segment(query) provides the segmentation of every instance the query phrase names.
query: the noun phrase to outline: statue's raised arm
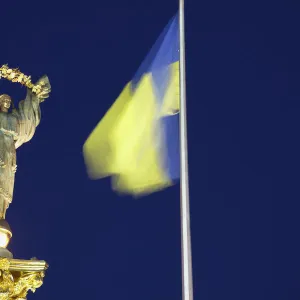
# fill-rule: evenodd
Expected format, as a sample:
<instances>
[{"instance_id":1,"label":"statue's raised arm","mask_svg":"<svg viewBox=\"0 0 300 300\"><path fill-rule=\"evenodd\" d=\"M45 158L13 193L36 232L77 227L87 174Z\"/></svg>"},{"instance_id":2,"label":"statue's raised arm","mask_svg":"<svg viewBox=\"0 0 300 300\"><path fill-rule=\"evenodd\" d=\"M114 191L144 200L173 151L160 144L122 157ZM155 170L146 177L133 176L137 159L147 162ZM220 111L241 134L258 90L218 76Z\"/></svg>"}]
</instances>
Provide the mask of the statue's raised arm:
<instances>
[{"instance_id":1,"label":"statue's raised arm","mask_svg":"<svg viewBox=\"0 0 300 300\"><path fill-rule=\"evenodd\" d=\"M18 136L15 142L16 149L22 145L30 140L33 136L35 132L36 127L39 125L41 117L40 103L44 101L45 99L49 97L49 93L51 92L51 88L49 80L47 76L43 76L43 77L39 79L36 85L40 85L43 87L39 93L35 94L31 89L27 89L27 94L25 100L20 101L18 109L13 114L17 117L18 121Z\"/></svg>"}]
</instances>

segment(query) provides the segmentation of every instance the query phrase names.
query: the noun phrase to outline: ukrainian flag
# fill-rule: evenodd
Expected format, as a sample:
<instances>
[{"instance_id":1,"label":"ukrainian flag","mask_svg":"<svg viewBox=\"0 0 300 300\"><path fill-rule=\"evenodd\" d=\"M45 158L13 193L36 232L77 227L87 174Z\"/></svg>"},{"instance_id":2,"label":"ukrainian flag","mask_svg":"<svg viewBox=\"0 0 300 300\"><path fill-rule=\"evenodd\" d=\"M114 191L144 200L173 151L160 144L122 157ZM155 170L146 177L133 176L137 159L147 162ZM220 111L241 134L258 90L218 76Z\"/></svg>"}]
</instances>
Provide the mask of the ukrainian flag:
<instances>
[{"instance_id":1,"label":"ukrainian flag","mask_svg":"<svg viewBox=\"0 0 300 300\"><path fill-rule=\"evenodd\" d=\"M169 23L162 33L132 80L126 86L118 98L88 138L83 147L84 158L90 178L95 179L112 176L112 186L115 191L138 196L151 193L165 188L171 185L178 179L180 174L179 151L179 43L178 14Z\"/></svg>"}]
</instances>

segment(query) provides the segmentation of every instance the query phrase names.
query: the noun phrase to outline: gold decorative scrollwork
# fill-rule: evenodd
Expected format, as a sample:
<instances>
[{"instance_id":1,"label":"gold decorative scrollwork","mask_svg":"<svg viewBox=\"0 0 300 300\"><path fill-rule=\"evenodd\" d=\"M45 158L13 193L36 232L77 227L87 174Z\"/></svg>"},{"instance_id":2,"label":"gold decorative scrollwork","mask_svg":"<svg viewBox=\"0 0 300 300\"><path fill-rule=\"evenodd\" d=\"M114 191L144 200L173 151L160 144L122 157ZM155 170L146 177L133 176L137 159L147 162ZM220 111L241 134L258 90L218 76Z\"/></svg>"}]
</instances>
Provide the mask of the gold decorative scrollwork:
<instances>
[{"instance_id":1,"label":"gold decorative scrollwork","mask_svg":"<svg viewBox=\"0 0 300 300\"><path fill-rule=\"evenodd\" d=\"M35 292L43 283L43 279L45 275L44 271L47 267L44 262L36 261L29 261L9 259L5 258L0 258L0 300L25 300L29 291ZM28 272L25 267L28 264ZM46 267L41 268L43 264Z\"/></svg>"}]
</instances>

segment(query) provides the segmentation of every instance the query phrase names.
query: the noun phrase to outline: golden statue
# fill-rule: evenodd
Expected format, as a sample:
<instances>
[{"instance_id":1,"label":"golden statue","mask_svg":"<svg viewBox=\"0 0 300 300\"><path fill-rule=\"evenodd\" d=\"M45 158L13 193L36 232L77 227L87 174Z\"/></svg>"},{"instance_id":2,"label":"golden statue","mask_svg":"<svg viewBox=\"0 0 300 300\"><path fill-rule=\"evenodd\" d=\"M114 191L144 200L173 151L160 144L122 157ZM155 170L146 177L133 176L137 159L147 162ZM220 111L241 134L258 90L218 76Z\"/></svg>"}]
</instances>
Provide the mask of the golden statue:
<instances>
[{"instance_id":1,"label":"golden statue","mask_svg":"<svg viewBox=\"0 0 300 300\"><path fill-rule=\"evenodd\" d=\"M27 94L25 99L19 102L18 108L16 109L10 96L6 94L0 95L0 300L25 300L29 291L33 292L42 285L45 272L48 266L45 261L40 261L35 259L29 260L24 260L14 259L12 253L6 248L12 236L12 232L8 223L5 219L6 211L12 201L15 175L17 166L16 161L16 149L25 143L31 140L40 121L41 116L40 103L50 96L51 87L47 76L42 77L36 84L32 84L30 76L26 76L17 69L11 69L6 65L0 66L0 79L4 78L13 82L19 83L27 87Z\"/></svg>"},{"instance_id":2,"label":"golden statue","mask_svg":"<svg viewBox=\"0 0 300 300\"><path fill-rule=\"evenodd\" d=\"M40 103L50 95L51 87L48 79L45 75L37 82L37 86L42 83L42 88L38 93L34 93L31 89L27 88L27 97L19 103L18 109L14 108L13 103L10 96L5 94L0 95L0 219L5 219L6 211L12 201L15 175L17 166L16 161L16 149L33 138L36 128L40 122ZM9 110L12 105L12 111Z\"/></svg>"}]
</instances>

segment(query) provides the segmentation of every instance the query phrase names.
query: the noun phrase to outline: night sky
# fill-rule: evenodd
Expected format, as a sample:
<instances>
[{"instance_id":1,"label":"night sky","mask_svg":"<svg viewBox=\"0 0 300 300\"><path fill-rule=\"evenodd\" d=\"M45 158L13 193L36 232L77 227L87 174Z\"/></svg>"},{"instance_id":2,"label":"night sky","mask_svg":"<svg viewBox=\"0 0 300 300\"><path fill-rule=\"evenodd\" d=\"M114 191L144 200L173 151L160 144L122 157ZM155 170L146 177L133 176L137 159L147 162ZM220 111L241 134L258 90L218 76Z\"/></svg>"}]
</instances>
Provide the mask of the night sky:
<instances>
[{"instance_id":1,"label":"night sky","mask_svg":"<svg viewBox=\"0 0 300 300\"><path fill-rule=\"evenodd\" d=\"M16 258L29 259L36 256L50 264L43 286L28 299L47 300L59 299L152 300L181 300L180 222L179 185L137 200L130 197L120 197L111 191L110 180L90 181L87 176L82 154L82 147L87 137L133 75L168 21L177 11L177 0L135 1L131 0L92 1L1 1L1 38L0 63L16 67L36 80L45 73L49 76L52 87L51 97L41 104L42 120L32 140L17 150L18 168L13 202L6 216L14 232L9 248ZM239 1L234 0L186 1L186 42L188 121L192 244L195 300L277 300L300 299L299 189L299 146L300 80L299 5L286 1ZM10 94L16 103L25 97L26 89L1 79L0 92Z\"/></svg>"}]
</instances>

